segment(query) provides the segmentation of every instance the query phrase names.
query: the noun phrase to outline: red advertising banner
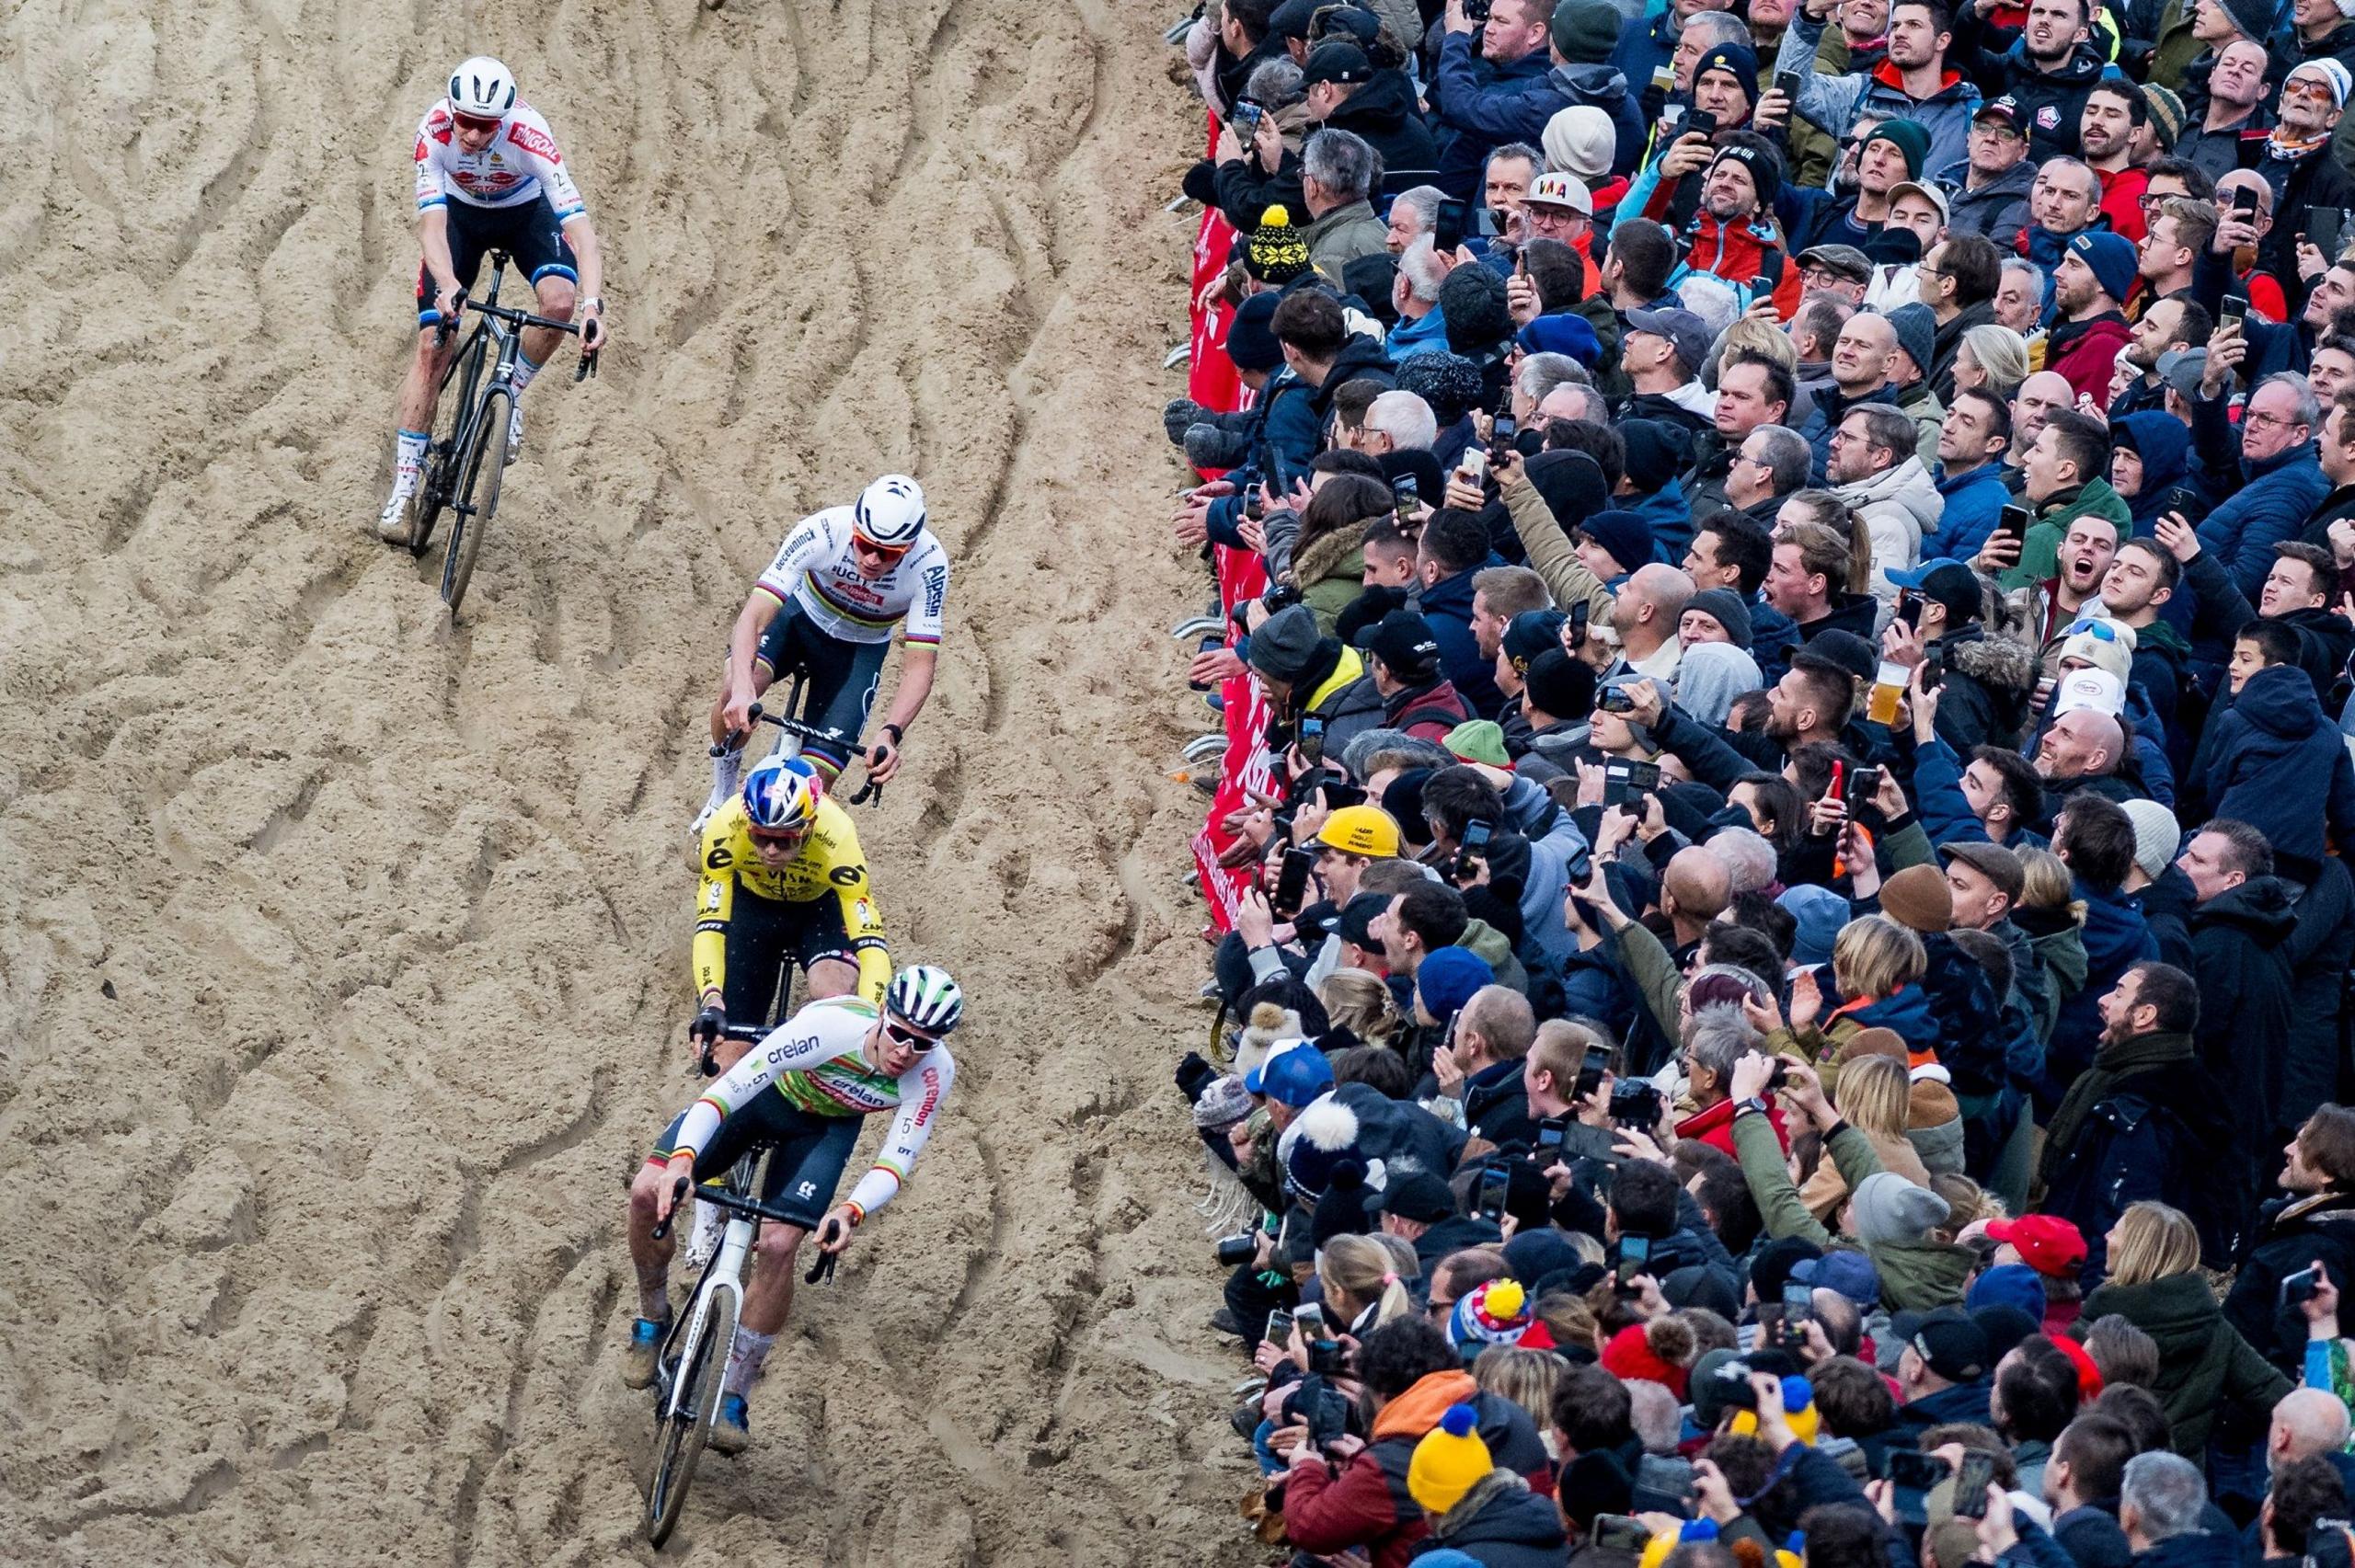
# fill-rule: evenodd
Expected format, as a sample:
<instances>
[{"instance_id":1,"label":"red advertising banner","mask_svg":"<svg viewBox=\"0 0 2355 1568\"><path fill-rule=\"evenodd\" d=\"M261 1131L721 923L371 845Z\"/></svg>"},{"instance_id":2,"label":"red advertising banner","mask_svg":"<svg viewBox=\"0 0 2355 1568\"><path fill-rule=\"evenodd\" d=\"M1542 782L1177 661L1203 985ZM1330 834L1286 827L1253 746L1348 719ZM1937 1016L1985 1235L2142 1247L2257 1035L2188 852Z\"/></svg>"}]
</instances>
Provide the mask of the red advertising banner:
<instances>
[{"instance_id":1,"label":"red advertising banner","mask_svg":"<svg viewBox=\"0 0 2355 1568\"><path fill-rule=\"evenodd\" d=\"M1238 888L1245 885L1252 868L1227 869L1218 865L1218 856L1235 840L1220 827L1230 815L1247 805L1246 788L1269 795L1273 761L1261 743L1270 716L1265 692L1257 679L1247 671L1225 681L1222 692L1227 744L1221 761L1219 782L1205 825L1192 842L1212 923L1222 933L1233 925ZM1253 552L1214 545L1223 609L1231 611L1234 605L1264 593L1268 581L1263 559Z\"/></svg>"}]
</instances>

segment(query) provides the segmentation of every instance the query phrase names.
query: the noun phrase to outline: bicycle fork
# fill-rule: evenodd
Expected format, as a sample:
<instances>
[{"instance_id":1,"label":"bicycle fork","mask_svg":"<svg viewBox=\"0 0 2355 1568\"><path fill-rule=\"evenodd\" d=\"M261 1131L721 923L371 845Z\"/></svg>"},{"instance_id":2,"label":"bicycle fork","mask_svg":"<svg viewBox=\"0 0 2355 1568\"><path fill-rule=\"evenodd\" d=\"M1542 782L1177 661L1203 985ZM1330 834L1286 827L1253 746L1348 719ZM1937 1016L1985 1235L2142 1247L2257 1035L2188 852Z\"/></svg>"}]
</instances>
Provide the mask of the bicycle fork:
<instances>
[{"instance_id":1,"label":"bicycle fork","mask_svg":"<svg viewBox=\"0 0 2355 1568\"><path fill-rule=\"evenodd\" d=\"M755 1232L755 1226L744 1218L730 1216L719 1248L697 1291L680 1355L671 1372L661 1414L666 1422L695 1414L682 1406L690 1391L680 1372L691 1362L709 1329L714 1301L723 1290L734 1299L730 1321L741 1322L743 1298L742 1278ZM729 1345L712 1346L711 1353L725 1358L732 1350L733 1333Z\"/></svg>"}]
</instances>

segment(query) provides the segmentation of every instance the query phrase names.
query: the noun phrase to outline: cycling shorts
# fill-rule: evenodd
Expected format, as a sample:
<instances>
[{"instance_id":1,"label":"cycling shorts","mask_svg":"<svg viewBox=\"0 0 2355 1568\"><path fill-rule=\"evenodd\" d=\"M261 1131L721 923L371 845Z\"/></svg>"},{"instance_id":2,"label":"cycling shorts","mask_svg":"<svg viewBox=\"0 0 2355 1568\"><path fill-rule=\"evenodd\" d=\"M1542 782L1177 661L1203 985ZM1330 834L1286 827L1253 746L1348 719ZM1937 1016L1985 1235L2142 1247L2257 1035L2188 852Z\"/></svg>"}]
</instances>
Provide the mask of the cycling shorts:
<instances>
[{"instance_id":1,"label":"cycling shorts","mask_svg":"<svg viewBox=\"0 0 2355 1568\"><path fill-rule=\"evenodd\" d=\"M484 254L493 249L507 251L518 270L534 286L546 276L557 275L577 282L577 261L546 196L508 208L484 208L453 200L441 208L446 214L448 241L457 281L471 293ZM416 295L419 326L431 326L438 317L433 305L438 291L429 269L420 262Z\"/></svg>"},{"instance_id":2,"label":"cycling shorts","mask_svg":"<svg viewBox=\"0 0 2355 1568\"><path fill-rule=\"evenodd\" d=\"M790 958L807 974L812 964L833 958L856 968L859 959L847 936L840 900L830 891L804 902L764 898L749 891L740 882L735 890L728 930L723 990L724 1005L731 1021L766 1020L772 1017L784 964Z\"/></svg>"},{"instance_id":3,"label":"cycling shorts","mask_svg":"<svg viewBox=\"0 0 2355 1568\"><path fill-rule=\"evenodd\" d=\"M814 1230L833 1203L833 1196L857 1142L863 1117L821 1116L797 1108L771 1087L726 1117L695 1162L694 1178L700 1183L723 1177L748 1148L765 1142L776 1145L759 1199L793 1215L802 1229ZM684 1112L667 1127L651 1158L654 1162L668 1161L684 1118Z\"/></svg>"},{"instance_id":4,"label":"cycling shorts","mask_svg":"<svg viewBox=\"0 0 2355 1568\"><path fill-rule=\"evenodd\" d=\"M889 642L848 643L822 632L798 604L787 601L772 618L756 649L755 658L775 679L802 671L808 683L801 709L809 723L847 735L855 742L863 733L879 691L881 670L890 647ZM828 773L839 773L852 749L810 742L804 748L813 760L829 765Z\"/></svg>"}]
</instances>

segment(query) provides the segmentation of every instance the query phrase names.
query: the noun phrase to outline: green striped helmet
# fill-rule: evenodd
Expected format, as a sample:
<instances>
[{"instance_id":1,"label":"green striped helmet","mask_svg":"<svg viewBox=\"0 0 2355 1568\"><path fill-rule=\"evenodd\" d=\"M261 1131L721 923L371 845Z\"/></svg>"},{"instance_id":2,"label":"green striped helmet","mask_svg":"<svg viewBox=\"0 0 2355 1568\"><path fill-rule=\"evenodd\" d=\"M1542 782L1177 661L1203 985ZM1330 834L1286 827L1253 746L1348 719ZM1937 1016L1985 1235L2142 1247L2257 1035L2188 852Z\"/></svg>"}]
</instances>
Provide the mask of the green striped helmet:
<instances>
[{"instance_id":1,"label":"green striped helmet","mask_svg":"<svg viewBox=\"0 0 2355 1568\"><path fill-rule=\"evenodd\" d=\"M884 1000L888 1012L928 1034L940 1036L953 1030L961 1018L964 1003L960 989L944 969L926 965L916 965L899 970L891 981Z\"/></svg>"}]
</instances>

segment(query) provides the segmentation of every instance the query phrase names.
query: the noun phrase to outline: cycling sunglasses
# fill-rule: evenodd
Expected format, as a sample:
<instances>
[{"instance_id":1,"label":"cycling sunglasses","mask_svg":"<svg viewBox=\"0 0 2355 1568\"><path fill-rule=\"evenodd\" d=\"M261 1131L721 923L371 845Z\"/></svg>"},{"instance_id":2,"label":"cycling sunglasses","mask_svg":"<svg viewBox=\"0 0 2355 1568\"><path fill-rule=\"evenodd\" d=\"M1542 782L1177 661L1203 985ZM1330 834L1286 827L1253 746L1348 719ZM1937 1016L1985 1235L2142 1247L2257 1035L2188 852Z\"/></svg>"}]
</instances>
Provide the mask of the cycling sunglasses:
<instances>
[{"instance_id":1,"label":"cycling sunglasses","mask_svg":"<svg viewBox=\"0 0 2355 1568\"><path fill-rule=\"evenodd\" d=\"M852 541L853 548L862 555L873 557L887 564L895 564L905 557L912 546L888 546L873 544L854 535Z\"/></svg>"},{"instance_id":2,"label":"cycling sunglasses","mask_svg":"<svg viewBox=\"0 0 2355 1568\"><path fill-rule=\"evenodd\" d=\"M923 1050L928 1050L936 1047L939 1043L937 1039L915 1031L887 1014L881 1022L881 1027L888 1036L898 1043Z\"/></svg>"},{"instance_id":3,"label":"cycling sunglasses","mask_svg":"<svg viewBox=\"0 0 2355 1568\"><path fill-rule=\"evenodd\" d=\"M2063 635L2085 633L2103 642L2115 643L2120 640L2119 633L2115 625L2108 621L2089 618L2073 622L2063 632Z\"/></svg>"},{"instance_id":4,"label":"cycling sunglasses","mask_svg":"<svg viewBox=\"0 0 2355 1568\"><path fill-rule=\"evenodd\" d=\"M797 847L807 839L809 828L794 830L764 830L747 828L748 834L755 844L786 847Z\"/></svg>"},{"instance_id":5,"label":"cycling sunglasses","mask_svg":"<svg viewBox=\"0 0 2355 1568\"><path fill-rule=\"evenodd\" d=\"M485 119L461 114L454 114L454 120L459 128L478 133L495 132L504 121L497 118Z\"/></svg>"}]
</instances>

